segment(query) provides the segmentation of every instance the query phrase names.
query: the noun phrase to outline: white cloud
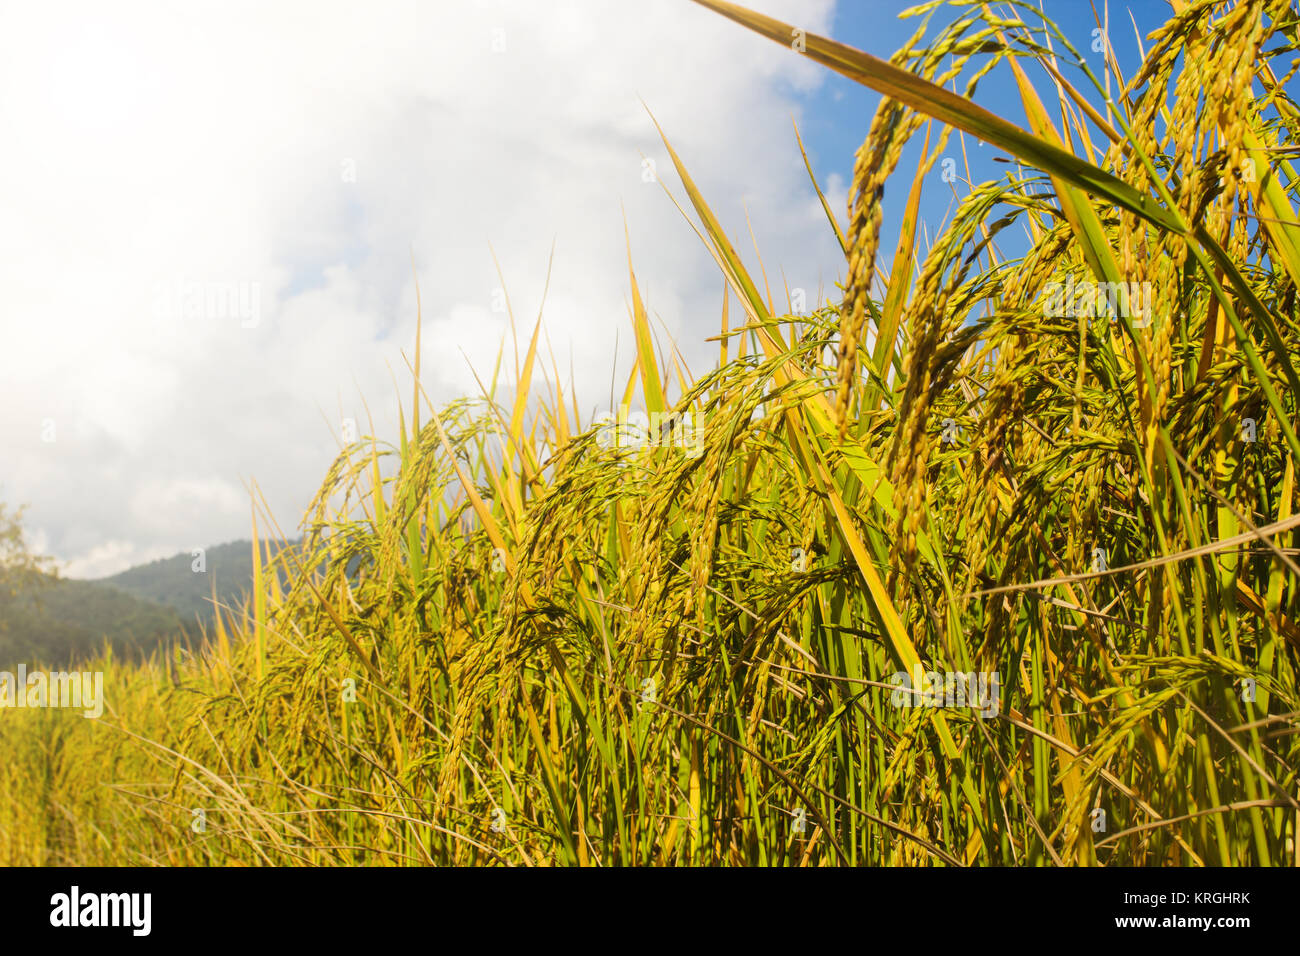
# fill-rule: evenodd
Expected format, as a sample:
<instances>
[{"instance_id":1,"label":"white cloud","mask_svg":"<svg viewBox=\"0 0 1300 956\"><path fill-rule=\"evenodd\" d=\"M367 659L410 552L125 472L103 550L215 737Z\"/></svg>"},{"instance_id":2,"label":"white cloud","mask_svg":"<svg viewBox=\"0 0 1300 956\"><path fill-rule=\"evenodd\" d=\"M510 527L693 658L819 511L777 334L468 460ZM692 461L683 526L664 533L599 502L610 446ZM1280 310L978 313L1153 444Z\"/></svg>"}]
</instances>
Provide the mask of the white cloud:
<instances>
[{"instance_id":1,"label":"white cloud","mask_svg":"<svg viewBox=\"0 0 1300 956\"><path fill-rule=\"evenodd\" d=\"M807 183L789 125L799 103L788 95L821 82L822 69L689 2L233 3L28 4L0 12L0 135L7 176L0 198L0 444L0 501L28 502L31 533L81 574L110 573L143 559L248 535L249 507L243 482L257 480L286 530L295 526L335 453L339 417L364 419L363 394L383 436L396 437L392 376L409 396L403 353L412 356L415 322L413 260L423 306L425 387L438 402L478 389L461 352L486 376L508 323L492 308L499 258L522 339L532 332L553 241L556 255L544 314L550 341L566 375L571 357L584 399L606 400L616 333L624 372L630 347L624 213L642 295L701 373L714 354L722 282L705 250L657 185L642 183L642 152L684 200L642 101L651 109L755 271L744 213L748 207L776 295L783 266L789 285L831 291L840 271L833 239ZM753 0L761 11L826 33L832 0ZM186 286L208 295L187 315ZM257 323L237 307L257 296ZM223 307L215 293L236 290L235 308ZM844 183L831 182L832 202L842 202Z\"/></svg>"},{"instance_id":2,"label":"white cloud","mask_svg":"<svg viewBox=\"0 0 1300 956\"><path fill-rule=\"evenodd\" d=\"M60 568L60 572L64 577L81 578L97 578L111 575L127 567L152 561L175 553L175 549L142 549L130 541L114 539L100 542Z\"/></svg>"}]
</instances>

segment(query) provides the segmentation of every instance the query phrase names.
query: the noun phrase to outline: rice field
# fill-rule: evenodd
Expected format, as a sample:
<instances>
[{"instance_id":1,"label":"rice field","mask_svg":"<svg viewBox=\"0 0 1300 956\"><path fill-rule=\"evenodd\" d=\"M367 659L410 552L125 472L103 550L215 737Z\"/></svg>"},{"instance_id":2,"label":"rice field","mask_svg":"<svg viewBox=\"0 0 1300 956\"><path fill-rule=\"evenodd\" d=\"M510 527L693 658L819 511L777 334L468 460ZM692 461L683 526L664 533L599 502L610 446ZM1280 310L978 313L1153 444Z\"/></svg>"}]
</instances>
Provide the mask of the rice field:
<instances>
[{"instance_id":1,"label":"rice field","mask_svg":"<svg viewBox=\"0 0 1300 956\"><path fill-rule=\"evenodd\" d=\"M718 0L697 2L883 95L857 158L846 212L822 200L845 257L842 297L798 311L755 256L747 266L665 136L680 185L666 189L724 280L715 368L693 372L652 329L631 260L627 277L637 361L603 422L585 421L537 322L520 319L478 394L438 408L425 393L416 333L397 436L366 434L340 451L303 523L303 544L256 562L257 589L246 606L227 608L203 646L128 665L104 659L106 712L96 721L62 710L8 710L0 720L0 865L222 865L1289 866L1300 862L1300 633L1296 535L1300 252L1296 10L1290 0L1172 1L1168 22L1142 39L1143 63L1127 77L1112 60L1102 74L1031 4L925 3L912 42L886 61ZM1001 179L973 183L959 172L954 212L933 235L916 229L921 190L940 155L960 156L979 139L1013 158ZM974 87L995 71L1013 78L1027 126L974 105ZM255 496L254 536L293 538ZM904 205L900 235L883 236L885 183ZM925 143L918 167L901 164L904 143Z\"/></svg>"}]
</instances>

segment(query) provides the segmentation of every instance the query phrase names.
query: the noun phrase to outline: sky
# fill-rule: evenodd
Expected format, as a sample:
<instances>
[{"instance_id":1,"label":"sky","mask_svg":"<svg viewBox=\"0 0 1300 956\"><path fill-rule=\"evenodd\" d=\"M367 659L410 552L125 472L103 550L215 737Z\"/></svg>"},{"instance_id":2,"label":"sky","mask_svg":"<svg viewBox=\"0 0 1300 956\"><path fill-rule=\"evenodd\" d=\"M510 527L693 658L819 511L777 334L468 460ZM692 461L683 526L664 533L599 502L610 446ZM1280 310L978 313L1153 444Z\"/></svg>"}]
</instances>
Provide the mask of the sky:
<instances>
[{"instance_id":1,"label":"sky","mask_svg":"<svg viewBox=\"0 0 1300 956\"><path fill-rule=\"evenodd\" d=\"M473 369L488 376L508 327L502 288L526 336L545 298L543 326L562 369L572 367L582 408L605 410L614 358L625 380L630 350L628 241L642 297L662 337L671 336L697 376L715 359L723 281L708 253L661 188L687 203L650 116L652 112L754 273L758 271L750 225L773 287L804 288L811 308L837 298L844 262L803 166L790 124L798 122L821 186L843 224L853 161L877 103L875 94L687 0L478 0L435 2L17 3L0 1L0 294L0 503L24 505L30 547L58 559L66 576L90 578L250 534L249 482L256 481L283 529L294 529L337 453L345 418L368 434L367 405L379 439L397 441L397 392L408 402L418 292L423 321L423 385L435 403L479 392ZM749 0L751 8L887 58L912 33L895 0ZM1048 3L1080 50L1088 51L1093 16L1086 2ZM936 170L927 184L921 218L937 225L954 197ZM1021 123L1004 87L990 83L985 104ZM1163 3L1131 4L1144 33L1162 20ZM1136 51L1127 16L1110 37L1122 59ZM900 200L886 194L886 248L891 250ZM904 154L905 188L916 162L916 143ZM990 178L1005 172L979 157Z\"/></svg>"}]
</instances>

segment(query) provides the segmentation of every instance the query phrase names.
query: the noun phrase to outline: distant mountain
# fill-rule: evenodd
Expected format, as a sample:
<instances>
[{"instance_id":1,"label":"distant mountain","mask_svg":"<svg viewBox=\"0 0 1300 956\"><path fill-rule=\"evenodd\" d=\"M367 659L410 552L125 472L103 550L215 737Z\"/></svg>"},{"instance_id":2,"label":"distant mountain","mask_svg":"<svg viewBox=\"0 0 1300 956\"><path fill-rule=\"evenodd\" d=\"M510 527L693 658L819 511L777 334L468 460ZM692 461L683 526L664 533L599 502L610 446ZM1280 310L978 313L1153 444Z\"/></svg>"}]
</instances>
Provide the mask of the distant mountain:
<instances>
[{"instance_id":1,"label":"distant mountain","mask_svg":"<svg viewBox=\"0 0 1300 956\"><path fill-rule=\"evenodd\" d=\"M5 593L0 600L0 671L22 663L62 667L78 660L100 654L107 643L118 657L140 657L167 643L197 638L197 627L186 628L177 612L104 585L84 581L57 579L39 572L25 572L14 581L13 594Z\"/></svg>"},{"instance_id":2,"label":"distant mountain","mask_svg":"<svg viewBox=\"0 0 1300 956\"><path fill-rule=\"evenodd\" d=\"M211 633L214 618L213 593L223 607L240 607L253 582L252 542L237 541L205 549L201 570L196 570L196 557L189 552L134 567L116 575L93 581L56 578L35 569L12 574L0 590L0 671L24 663L60 666L101 653L107 643L118 657L139 657L173 642L197 644L204 632ZM263 542L263 558L267 561L292 541Z\"/></svg>"},{"instance_id":3,"label":"distant mountain","mask_svg":"<svg viewBox=\"0 0 1300 956\"><path fill-rule=\"evenodd\" d=\"M239 608L251 590L253 578L252 542L243 540L206 548L201 567L191 552L133 567L113 576L95 580L59 579L35 570L13 575L8 586L0 589L0 671L22 662L62 666L74 659L101 653L107 641L117 656L136 657L173 642L197 644L204 633L212 633L214 618L213 594L222 607ZM262 550L264 563L296 541L264 541ZM354 557L348 573L354 573L359 560Z\"/></svg>"},{"instance_id":4,"label":"distant mountain","mask_svg":"<svg viewBox=\"0 0 1300 956\"><path fill-rule=\"evenodd\" d=\"M210 631L214 619L213 596L224 606L238 607L250 590L253 578L252 541L243 540L207 548L203 556L203 570L195 570L197 559L188 552L136 566L118 574L93 582L175 611L183 622L195 631L197 622ZM297 542L269 541L262 544L263 561L273 556L285 546Z\"/></svg>"}]
</instances>

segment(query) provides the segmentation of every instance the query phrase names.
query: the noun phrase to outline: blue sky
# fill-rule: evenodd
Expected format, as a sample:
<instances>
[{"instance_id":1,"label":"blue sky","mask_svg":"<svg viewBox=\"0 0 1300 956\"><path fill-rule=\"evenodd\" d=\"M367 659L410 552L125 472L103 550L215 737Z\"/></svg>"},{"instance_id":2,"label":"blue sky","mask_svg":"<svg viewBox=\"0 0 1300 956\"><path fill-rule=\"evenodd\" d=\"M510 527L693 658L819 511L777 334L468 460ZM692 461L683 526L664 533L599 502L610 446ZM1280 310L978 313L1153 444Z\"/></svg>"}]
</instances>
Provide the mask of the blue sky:
<instances>
[{"instance_id":1,"label":"blue sky","mask_svg":"<svg viewBox=\"0 0 1300 956\"><path fill-rule=\"evenodd\" d=\"M880 98L875 93L829 70L824 85L806 98L807 114L801 130L820 183L835 175L851 182L854 155L866 134ZM885 59L904 45L921 22L920 16L901 21L897 14L917 4L882 0L841 0L835 6L831 38ZM1162 0L1137 0L1123 5L1110 4L1108 38L1126 78L1140 61L1136 26L1144 38L1164 22L1171 8ZM1045 0L1042 9L1088 62L1091 69L1103 82L1102 55L1092 51L1097 25L1092 4L1083 0ZM908 145L900 163L898 176L887 185L883 249L892 250L898 227L900 206L904 204L924 139L923 129ZM975 99L980 105L1021 126L1027 125L1010 71L1003 67L981 81ZM952 206L951 186L944 184L937 164L922 195L921 219L931 225L939 223ZM1003 177L1011 167L991 161L990 156L1003 154L967 138L967 152L975 182ZM1079 71L1062 71L1101 110L1102 102ZM934 14L927 36L934 34L959 14L955 9L941 9ZM959 175L964 175L964 164L955 135L944 155L956 158ZM1031 66L1026 71L1042 91L1046 78L1041 69ZM1105 22L1106 6L1096 3L1097 17ZM1053 96L1042 94L1049 105Z\"/></svg>"}]
</instances>

